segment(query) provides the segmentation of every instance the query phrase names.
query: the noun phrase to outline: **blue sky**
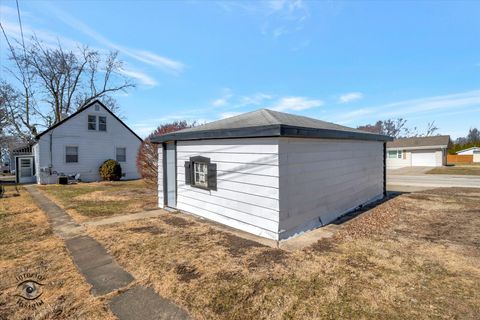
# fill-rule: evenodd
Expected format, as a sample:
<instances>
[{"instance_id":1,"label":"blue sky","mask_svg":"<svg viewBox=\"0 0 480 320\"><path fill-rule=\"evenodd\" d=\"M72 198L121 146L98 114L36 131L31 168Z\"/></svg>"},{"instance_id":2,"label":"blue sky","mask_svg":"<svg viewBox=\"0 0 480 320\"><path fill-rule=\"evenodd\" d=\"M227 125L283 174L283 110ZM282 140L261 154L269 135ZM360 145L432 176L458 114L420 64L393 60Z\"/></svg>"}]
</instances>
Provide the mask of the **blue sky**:
<instances>
[{"instance_id":1,"label":"blue sky","mask_svg":"<svg viewBox=\"0 0 480 320\"><path fill-rule=\"evenodd\" d=\"M138 86L127 95L117 95L126 123L144 137L159 124L172 120L209 121L261 108L268 108L317 118L353 127L388 118L404 117L411 127L416 126L421 130L433 120L443 134L450 134L453 138L466 135L470 127L480 127L480 2L351 1L345 2L274 1L258 2L174 1L62 1L48 2L19 0L24 30L27 36L35 32L38 37L48 43L59 41L64 45L74 47L77 42L102 50L117 49L125 63L124 72L135 78ZM15 1L2 0L0 20L11 37L19 36ZM4 44L2 40L1 64L5 64Z\"/></svg>"}]
</instances>

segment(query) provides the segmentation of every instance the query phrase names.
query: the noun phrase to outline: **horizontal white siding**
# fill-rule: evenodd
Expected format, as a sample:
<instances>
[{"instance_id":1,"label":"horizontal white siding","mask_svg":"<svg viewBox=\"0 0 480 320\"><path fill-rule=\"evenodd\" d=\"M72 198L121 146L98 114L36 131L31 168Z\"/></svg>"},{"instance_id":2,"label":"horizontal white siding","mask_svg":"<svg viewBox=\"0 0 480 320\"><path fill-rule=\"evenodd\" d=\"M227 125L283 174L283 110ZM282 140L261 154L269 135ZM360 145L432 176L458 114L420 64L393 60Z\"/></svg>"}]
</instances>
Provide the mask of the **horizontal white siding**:
<instances>
[{"instance_id":1,"label":"horizontal white siding","mask_svg":"<svg viewBox=\"0 0 480 320\"><path fill-rule=\"evenodd\" d=\"M383 196L383 142L367 141L285 138L284 138L279 143L280 164L280 239L284 239L297 233L327 224L346 212L360 205L377 198Z\"/></svg>"},{"instance_id":2,"label":"horizontal white siding","mask_svg":"<svg viewBox=\"0 0 480 320\"><path fill-rule=\"evenodd\" d=\"M126 162L121 162L122 172L125 173L125 179L136 179L140 177L136 164L136 159L141 142L137 137L126 128L114 117L100 106L99 111L95 111L95 105L91 105L88 109L83 111L41 137L38 143L38 151L37 168L47 168L51 165L54 172L66 174L73 174L80 173L82 181L96 181L100 180L98 171L100 166L105 160L112 159L116 159L116 147L126 148ZM93 131L88 130L87 123L88 115L107 116L107 132ZM78 163L66 163L65 158L65 146L77 146L79 154L78 157ZM37 174L37 183L49 183L56 182L56 176L50 176L43 174L38 169ZM50 161L50 134L52 137L52 155Z\"/></svg>"},{"instance_id":3,"label":"horizontal white siding","mask_svg":"<svg viewBox=\"0 0 480 320\"><path fill-rule=\"evenodd\" d=\"M473 154L473 162L476 163L480 163L480 151Z\"/></svg>"},{"instance_id":4,"label":"horizontal white siding","mask_svg":"<svg viewBox=\"0 0 480 320\"><path fill-rule=\"evenodd\" d=\"M177 141L177 208L238 229L276 240L278 236L279 214L279 198L278 139L271 139L256 138L252 139L205 140L199 141ZM185 174L184 163L194 156L201 156L210 158L211 162L217 164L217 190L202 190L185 184Z\"/></svg>"}]
</instances>

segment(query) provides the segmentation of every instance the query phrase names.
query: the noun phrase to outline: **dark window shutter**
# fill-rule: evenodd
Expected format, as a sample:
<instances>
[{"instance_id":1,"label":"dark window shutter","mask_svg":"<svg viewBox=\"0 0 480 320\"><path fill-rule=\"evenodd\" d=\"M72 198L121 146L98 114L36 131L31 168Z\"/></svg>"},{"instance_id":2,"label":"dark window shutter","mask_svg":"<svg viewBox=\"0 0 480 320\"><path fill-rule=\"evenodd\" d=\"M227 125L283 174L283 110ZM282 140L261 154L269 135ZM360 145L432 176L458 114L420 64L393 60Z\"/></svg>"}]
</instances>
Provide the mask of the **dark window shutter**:
<instances>
[{"instance_id":1,"label":"dark window shutter","mask_svg":"<svg viewBox=\"0 0 480 320\"><path fill-rule=\"evenodd\" d=\"M208 189L217 191L217 165L214 163L210 163L207 165L208 173Z\"/></svg>"},{"instance_id":2,"label":"dark window shutter","mask_svg":"<svg viewBox=\"0 0 480 320\"><path fill-rule=\"evenodd\" d=\"M185 169L185 184L188 185L192 185L192 166L190 161L186 161L184 165Z\"/></svg>"}]
</instances>

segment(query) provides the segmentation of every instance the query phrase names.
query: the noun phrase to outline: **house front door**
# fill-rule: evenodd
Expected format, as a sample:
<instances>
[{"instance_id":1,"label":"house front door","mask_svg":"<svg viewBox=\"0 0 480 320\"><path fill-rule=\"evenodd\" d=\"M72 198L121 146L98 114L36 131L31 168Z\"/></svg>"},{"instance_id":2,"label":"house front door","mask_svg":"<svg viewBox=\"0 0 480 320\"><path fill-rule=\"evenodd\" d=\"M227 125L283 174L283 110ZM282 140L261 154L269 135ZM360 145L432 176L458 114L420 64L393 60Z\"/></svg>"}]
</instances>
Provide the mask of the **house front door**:
<instances>
[{"instance_id":1,"label":"house front door","mask_svg":"<svg viewBox=\"0 0 480 320\"><path fill-rule=\"evenodd\" d=\"M173 143L168 143L165 150L165 154L166 162L165 160L166 168L166 190L165 194L166 204L168 207L175 208L176 206L176 184L177 186L176 179L176 145Z\"/></svg>"},{"instance_id":2,"label":"house front door","mask_svg":"<svg viewBox=\"0 0 480 320\"><path fill-rule=\"evenodd\" d=\"M32 157L18 157L17 160L18 160L17 165L17 178L19 183L31 183L35 182L34 170L33 169L34 162Z\"/></svg>"}]
</instances>

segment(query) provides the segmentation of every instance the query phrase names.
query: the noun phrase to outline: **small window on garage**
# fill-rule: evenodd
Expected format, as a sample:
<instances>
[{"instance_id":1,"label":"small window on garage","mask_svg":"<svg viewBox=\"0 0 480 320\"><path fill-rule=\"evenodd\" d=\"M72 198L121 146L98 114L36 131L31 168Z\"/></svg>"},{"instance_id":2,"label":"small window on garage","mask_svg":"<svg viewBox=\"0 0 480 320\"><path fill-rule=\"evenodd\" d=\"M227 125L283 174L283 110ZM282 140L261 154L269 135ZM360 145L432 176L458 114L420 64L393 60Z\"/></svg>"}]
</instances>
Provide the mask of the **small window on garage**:
<instances>
[{"instance_id":1,"label":"small window on garage","mask_svg":"<svg viewBox=\"0 0 480 320\"><path fill-rule=\"evenodd\" d=\"M99 121L99 131L107 131L107 120L106 116L100 116L98 117Z\"/></svg>"},{"instance_id":2,"label":"small window on garage","mask_svg":"<svg viewBox=\"0 0 480 320\"><path fill-rule=\"evenodd\" d=\"M96 119L97 117L93 115L88 115L88 130L96 130Z\"/></svg>"},{"instance_id":3,"label":"small window on garage","mask_svg":"<svg viewBox=\"0 0 480 320\"><path fill-rule=\"evenodd\" d=\"M78 163L78 147L76 146L68 146L67 145L65 155L66 153L66 157L65 159L66 163Z\"/></svg>"},{"instance_id":4,"label":"small window on garage","mask_svg":"<svg viewBox=\"0 0 480 320\"><path fill-rule=\"evenodd\" d=\"M116 150L116 161L119 162L126 162L126 148L124 147L117 147Z\"/></svg>"},{"instance_id":5,"label":"small window on garage","mask_svg":"<svg viewBox=\"0 0 480 320\"><path fill-rule=\"evenodd\" d=\"M190 161L186 161L184 166L185 170L185 184L194 187L210 190L217 190L217 166L215 163L211 163L210 158L199 156L194 157L190 157Z\"/></svg>"},{"instance_id":6,"label":"small window on garage","mask_svg":"<svg viewBox=\"0 0 480 320\"><path fill-rule=\"evenodd\" d=\"M195 186L198 186L206 188L207 186L207 182L208 170L207 163L199 162L194 162L194 178L193 182Z\"/></svg>"},{"instance_id":7,"label":"small window on garage","mask_svg":"<svg viewBox=\"0 0 480 320\"><path fill-rule=\"evenodd\" d=\"M399 150L397 152L397 157L398 159L402 159L402 152L403 151Z\"/></svg>"}]
</instances>

